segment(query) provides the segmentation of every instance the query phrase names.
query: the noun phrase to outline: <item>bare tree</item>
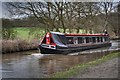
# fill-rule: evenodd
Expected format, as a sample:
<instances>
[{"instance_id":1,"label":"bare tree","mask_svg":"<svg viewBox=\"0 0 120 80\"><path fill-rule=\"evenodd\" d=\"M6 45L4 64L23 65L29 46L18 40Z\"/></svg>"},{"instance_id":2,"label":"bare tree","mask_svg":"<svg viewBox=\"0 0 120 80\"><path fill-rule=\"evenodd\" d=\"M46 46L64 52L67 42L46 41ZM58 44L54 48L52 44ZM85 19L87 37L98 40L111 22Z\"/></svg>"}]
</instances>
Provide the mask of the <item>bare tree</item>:
<instances>
[{"instance_id":1,"label":"bare tree","mask_svg":"<svg viewBox=\"0 0 120 80\"><path fill-rule=\"evenodd\" d=\"M92 3L94 2L89 3L85 2L87 3L77 3L77 11L78 19L76 19L80 25L78 25L77 30L79 30L79 28L85 29L86 31L86 33L91 32L92 34L92 30L94 26L96 23L95 17L96 17L99 11L99 8L98 3Z\"/></svg>"},{"instance_id":2,"label":"bare tree","mask_svg":"<svg viewBox=\"0 0 120 80\"><path fill-rule=\"evenodd\" d=\"M46 27L47 25L46 30L50 31L48 30L54 27L54 24L55 16L52 16L55 14L52 13L51 15L52 9L49 2L44 3L40 2L20 2L22 3L18 2L10 2L5 4L8 6L9 13L10 12L15 15L22 15L22 16L26 15L30 16L34 15L40 23L44 24Z\"/></svg>"},{"instance_id":3,"label":"bare tree","mask_svg":"<svg viewBox=\"0 0 120 80\"><path fill-rule=\"evenodd\" d=\"M107 28L108 22L108 15L112 12L110 11L114 10L113 2L102 2L99 4L100 8L100 12L99 10L100 14L104 14L105 15L104 20L105 20L104 25L104 29L108 30L108 26Z\"/></svg>"},{"instance_id":4,"label":"bare tree","mask_svg":"<svg viewBox=\"0 0 120 80\"><path fill-rule=\"evenodd\" d=\"M120 39L120 1L117 7L118 17L118 35Z\"/></svg>"}]
</instances>

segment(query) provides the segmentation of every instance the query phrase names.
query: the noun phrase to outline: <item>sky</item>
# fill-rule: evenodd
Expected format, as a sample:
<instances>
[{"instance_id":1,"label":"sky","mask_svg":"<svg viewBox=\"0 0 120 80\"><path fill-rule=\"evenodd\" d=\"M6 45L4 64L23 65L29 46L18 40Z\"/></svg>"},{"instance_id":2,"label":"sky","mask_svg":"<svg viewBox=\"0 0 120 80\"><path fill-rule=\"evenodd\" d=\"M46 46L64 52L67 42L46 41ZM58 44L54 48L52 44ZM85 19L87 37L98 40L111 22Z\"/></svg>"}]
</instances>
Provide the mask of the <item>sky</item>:
<instances>
[{"instance_id":1,"label":"sky","mask_svg":"<svg viewBox=\"0 0 120 80\"><path fill-rule=\"evenodd\" d=\"M0 2L0 18L10 18L10 15L6 9L5 5L2 4L5 2Z\"/></svg>"},{"instance_id":2,"label":"sky","mask_svg":"<svg viewBox=\"0 0 120 80\"><path fill-rule=\"evenodd\" d=\"M2 2L0 2L0 18L2 18Z\"/></svg>"}]
</instances>

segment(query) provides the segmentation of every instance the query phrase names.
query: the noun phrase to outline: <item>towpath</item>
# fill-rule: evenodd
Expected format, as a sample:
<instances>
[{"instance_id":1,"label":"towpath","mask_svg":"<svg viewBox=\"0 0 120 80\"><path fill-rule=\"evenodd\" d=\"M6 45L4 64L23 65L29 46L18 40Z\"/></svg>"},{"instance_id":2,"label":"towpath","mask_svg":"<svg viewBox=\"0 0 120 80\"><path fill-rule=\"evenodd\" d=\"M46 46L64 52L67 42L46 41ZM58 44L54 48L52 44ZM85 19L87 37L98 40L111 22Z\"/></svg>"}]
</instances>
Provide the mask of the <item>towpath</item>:
<instances>
[{"instance_id":1,"label":"towpath","mask_svg":"<svg viewBox=\"0 0 120 80\"><path fill-rule=\"evenodd\" d=\"M108 60L105 62L93 67L91 67L79 73L79 74L73 77L78 78L118 78L118 58L115 58L111 60Z\"/></svg>"}]
</instances>

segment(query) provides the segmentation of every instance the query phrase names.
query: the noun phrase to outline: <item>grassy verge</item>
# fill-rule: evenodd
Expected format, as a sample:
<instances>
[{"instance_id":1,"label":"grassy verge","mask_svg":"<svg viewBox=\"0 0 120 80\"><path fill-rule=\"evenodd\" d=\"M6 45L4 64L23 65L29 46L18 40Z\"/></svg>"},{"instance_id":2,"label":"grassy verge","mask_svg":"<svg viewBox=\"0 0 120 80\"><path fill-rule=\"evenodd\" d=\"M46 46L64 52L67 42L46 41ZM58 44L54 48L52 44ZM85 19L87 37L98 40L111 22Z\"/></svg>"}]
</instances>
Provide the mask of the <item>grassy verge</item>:
<instances>
[{"instance_id":1,"label":"grassy verge","mask_svg":"<svg viewBox=\"0 0 120 80\"><path fill-rule=\"evenodd\" d=\"M39 39L39 38L44 36L45 33L43 29L34 27L17 27L13 29L17 32L16 36L17 34L17 38L19 38L23 40L29 40L29 41L35 38Z\"/></svg>"},{"instance_id":2,"label":"grassy verge","mask_svg":"<svg viewBox=\"0 0 120 80\"><path fill-rule=\"evenodd\" d=\"M50 75L49 78L69 78L70 77L78 74L78 72L83 71L83 70L92 66L94 66L101 63L107 61L105 60L110 60L111 59L119 56L120 58L120 52L114 52L116 53L111 53L106 56L103 57L94 61L88 62L90 63L80 64L75 66L71 68L70 69L63 72L60 72Z\"/></svg>"}]
</instances>

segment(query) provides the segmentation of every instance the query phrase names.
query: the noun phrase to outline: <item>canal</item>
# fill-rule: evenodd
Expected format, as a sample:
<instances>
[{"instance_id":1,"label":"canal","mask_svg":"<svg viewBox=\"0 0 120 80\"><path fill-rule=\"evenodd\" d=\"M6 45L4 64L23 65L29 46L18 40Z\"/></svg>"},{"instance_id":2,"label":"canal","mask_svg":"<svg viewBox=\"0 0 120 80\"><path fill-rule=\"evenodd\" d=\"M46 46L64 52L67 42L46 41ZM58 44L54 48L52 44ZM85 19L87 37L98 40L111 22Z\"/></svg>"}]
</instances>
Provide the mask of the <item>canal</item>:
<instances>
[{"instance_id":1,"label":"canal","mask_svg":"<svg viewBox=\"0 0 120 80\"><path fill-rule=\"evenodd\" d=\"M0 63L1 66L2 64L1 72L2 70L2 78L42 78L47 77L47 76L56 72L65 71L63 70L69 69L69 68L78 64L85 63L93 60L98 59L105 55L110 54L108 53L104 53L103 51L107 50L107 51L116 49L120 48L120 41L110 41L112 42L112 46L110 47L95 49L84 51L78 53L74 53L67 55L57 54L56 56L55 54L49 55L45 54L45 55L39 53L38 50L32 51L23 52L19 52L11 54L3 54L2 57L2 63ZM97 53L98 52L100 53Z\"/></svg>"}]
</instances>

